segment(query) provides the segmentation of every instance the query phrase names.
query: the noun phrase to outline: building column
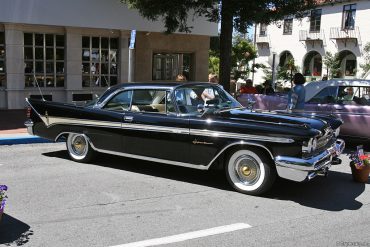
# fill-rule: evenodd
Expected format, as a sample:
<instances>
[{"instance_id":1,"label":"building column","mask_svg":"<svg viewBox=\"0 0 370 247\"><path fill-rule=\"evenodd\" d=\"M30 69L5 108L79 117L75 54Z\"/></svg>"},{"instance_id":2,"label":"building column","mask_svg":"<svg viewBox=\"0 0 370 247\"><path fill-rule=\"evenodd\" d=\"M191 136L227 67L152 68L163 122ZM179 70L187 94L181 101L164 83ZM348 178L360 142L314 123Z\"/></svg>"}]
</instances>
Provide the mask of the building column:
<instances>
[{"instance_id":1,"label":"building column","mask_svg":"<svg viewBox=\"0 0 370 247\"><path fill-rule=\"evenodd\" d=\"M80 29L74 28L66 28L66 43L65 48L66 46L65 64L66 72L65 70L66 78L65 82L66 98L66 102L72 102L72 96L74 91L78 91L82 90L82 68L81 70L82 62L82 35Z\"/></svg>"},{"instance_id":2,"label":"building column","mask_svg":"<svg viewBox=\"0 0 370 247\"><path fill-rule=\"evenodd\" d=\"M129 43L130 35L129 31L124 31L122 30L120 34L120 48L119 55L120 53L119 60L120 65L119 68L120 68L119 73L119 83L126 83L128 82L129 68L129 49L128 45Z\"/></svg>"},{"instance_id":3,"label":"building column","mask_svg":"<svg viewBox=\"0 0 370 247\"><path fill-rule=\"evenodd\" d=\"M5 24L5 42L6 64L6 90L7 98L5 108L10 109L21 109L25 107L25 101L24 88L25 86L24 79L25 81L24 72L23 41L23 31L17 29L16 25L9 24Z\"/></svg>"}]
</instances>

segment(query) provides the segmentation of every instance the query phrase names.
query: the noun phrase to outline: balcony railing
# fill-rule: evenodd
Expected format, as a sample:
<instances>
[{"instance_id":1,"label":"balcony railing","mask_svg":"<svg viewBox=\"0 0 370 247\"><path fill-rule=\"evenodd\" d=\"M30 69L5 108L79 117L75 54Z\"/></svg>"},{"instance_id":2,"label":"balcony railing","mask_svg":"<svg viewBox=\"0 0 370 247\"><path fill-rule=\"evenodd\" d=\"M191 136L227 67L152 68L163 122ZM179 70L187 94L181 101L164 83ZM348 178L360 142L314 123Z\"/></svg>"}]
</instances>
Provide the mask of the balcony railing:
<instances>
[{"instance_id":1,"label":"balcony railing","mask_svg":"<svg viewBox=\"0 0 370 247\"><path fill-rule=\"evenodd\" d=\"M341 40L343 40L345 43L346 45L347 40L354 40L356 43L356 45L361 44L361 38L360 34L359 27L356 26L354 29L343 29L340 27L331 27L330 30L330 39Z\"/></svg>"},{"instance_id":2,"label":"balcony railing","mask_svg":"<svg viewBox=\"0 0 370 247\"><path fill-rule=\"evenodd\" d=\"M325 35L323 30L322 30L318 32L311 32L307 30L300 30L299 35L299 40L302 41L319 40L324 41L325 39Z\"/></svg>"},{"instance_id":3,"label":"balcony railing","mask_svg":"<svg viewBox=\"0 0 370 247\"><path fill-rule=\"evenodd\" d=\"M257 35L256 38L256 44L259 45L263 46L266 45L269 49L270 45L270 39L269 35Z\"/></svg>"},{"instance_id":4,"label":"balcony railing","mask_svg":"<svg viewBox=\"0 0 370 247\"><path fill-rule=\"evenodd\" d=\"M307 30L300 30L299 33L299 41L307 42L312 42L313 46L315 43L315 42L319 42L321 45L322 46L326 46L326 43L325 34L323 30L321 30L317 32L311 32Z\"/></svg>"}]
</instances>

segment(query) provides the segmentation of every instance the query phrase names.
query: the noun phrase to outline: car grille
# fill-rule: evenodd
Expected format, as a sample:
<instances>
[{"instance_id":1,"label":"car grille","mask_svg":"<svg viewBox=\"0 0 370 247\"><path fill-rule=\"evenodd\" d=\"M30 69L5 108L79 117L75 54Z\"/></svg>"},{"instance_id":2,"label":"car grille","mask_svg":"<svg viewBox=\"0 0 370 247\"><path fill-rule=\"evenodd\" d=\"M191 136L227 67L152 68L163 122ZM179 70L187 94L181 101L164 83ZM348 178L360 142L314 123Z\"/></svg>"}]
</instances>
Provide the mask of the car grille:
<instances>
[{"instance_id":1,"label":"car grille","mask_svg":"<svg viewBox=\"0 0 370 247\"><path fill-rule=\"evenodd\" d=\"M316 149L314 152L308 153L303 152L303 158L310 158L314 156L319 154L330 147L334 144L336 139L334 133L334 132L330 127L325 129L323 135L319 138L317 140L317 144Z\"/></svg>"},{"instance_id":2,"label":"car grille","mask_svg":"<svg viewBox=\"0 0 370 247\"><path fill-rule=\"evenodd\" d=\"M317 150L321 150L321 149L326 147L329 142L333 139L334 134L333 130L330 127L325 129L323 136L317 139Z\"/></svg>"}]
</instances>

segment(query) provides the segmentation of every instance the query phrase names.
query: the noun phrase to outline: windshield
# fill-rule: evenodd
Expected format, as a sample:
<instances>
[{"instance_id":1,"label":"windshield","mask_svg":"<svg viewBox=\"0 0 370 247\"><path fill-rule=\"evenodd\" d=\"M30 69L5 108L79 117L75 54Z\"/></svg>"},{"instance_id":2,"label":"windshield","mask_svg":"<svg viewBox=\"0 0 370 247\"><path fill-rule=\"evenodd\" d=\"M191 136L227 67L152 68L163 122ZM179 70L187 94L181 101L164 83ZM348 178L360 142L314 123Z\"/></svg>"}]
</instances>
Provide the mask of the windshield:
<instances>
[{"instance_id":1,"label":"windshield","mask_svg":"<svg viewBox=\"0 0 370 247\"><path fill-rule=\"evenodd\" d=\"M206 108L210 108L221 111L233 108L238 108L243 106L223 89L219 86L215 85L206 85L196 85L184 86L179 88L175 90L175 99L180 113L187 114L197 115L203 113L198 109L202 107Z\"/></svg>"}]
</instances>

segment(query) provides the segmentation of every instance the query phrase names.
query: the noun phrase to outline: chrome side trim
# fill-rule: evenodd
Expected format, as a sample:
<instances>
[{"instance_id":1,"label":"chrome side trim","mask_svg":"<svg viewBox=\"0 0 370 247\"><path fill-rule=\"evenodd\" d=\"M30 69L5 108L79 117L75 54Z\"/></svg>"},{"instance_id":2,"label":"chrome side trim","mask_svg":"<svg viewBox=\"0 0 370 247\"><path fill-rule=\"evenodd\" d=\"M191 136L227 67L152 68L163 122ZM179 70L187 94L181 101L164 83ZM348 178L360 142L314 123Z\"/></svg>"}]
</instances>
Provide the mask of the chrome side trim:
<instances>
[{"instance_id":1,"label":"chrome side trim","mask_svg":"<svg viewBox=\"0 0 370 247\"><path fill-rule=\"evenodd\" d=\"M189 134L190 133L188 128L180 128L163 126L147 125L143 124L127 123L122 123L122 129L128 129L146 131L160 132L167 133L185 134Z\"/></svg>"},{"instance_id":2,"label":"chrome side trim","mask_svg":"<svg viewBox=\"0 0 370 247\"><path fill-rule=\"evenodd\" d=\"M101 121L95 120L79 119L69 118L56 117L52 116L48 116L47 118L42 116L42 118L46 118L44 122L47 127L50 127L54 125L62 124L81 125L86 126L101 127L120 128L121 128L121 122L120 122Z\"/></svg>"},{"instance_id":3,"label":"chrome side trim","mask_svg":"<svg viewBox=\"0 0 370 247\"><path fill-rule=\"evenodd\" d=\"M48 127L59 124L66 124L88 126L98 127L119 128L132 130L147 131L167 133L185 134L189 134L197 136L215 137L237 139L239 140L242 139L249 141L251 140L256 141L263 141L281 143L292 143L295 141L289 138L273 137L253 135L237 133L206 130L179 128L164 126L159 126L142 124L130 123L113 122L82 119L65 118L50 116L47 117L41 116L46 126Z\"/></svg>"},{"instance_id":4,"label":"chrome side trim","mask_svg":"<svg viewBox=\"0 0 370 247\"><path fill-rule=\"evenodd\" d=\"M188 163L174 161L156 158L149 157L145 156L138 155L112 151L100 149L96 148L89 139L88 139L93 149L99 152L109 154L126 157L155 162L185 167L196 169L204 170L208 170L209 166L200 165L196 165Z\"/></svg>"},{"instance_id":5,"label":"chrome side trim","mask_svg":"<svg viewBox=\"0 0 370 247\"><path fill-rule=\"evenodd\" d=\"M206 130L192 129L190 129L190 134L193 135L199 136L218 137L236 139L241 139L259 141L275 142L280 143L292 143L295 141L292 139L288 138L272 137L255 135L243 134L239 133L223 132Z\"/></svg>"}]
</instances>

